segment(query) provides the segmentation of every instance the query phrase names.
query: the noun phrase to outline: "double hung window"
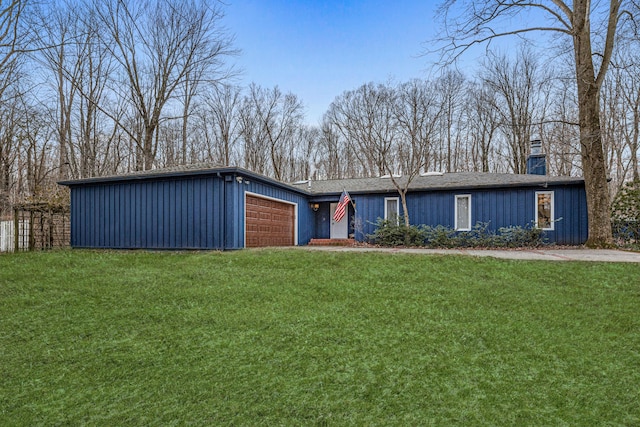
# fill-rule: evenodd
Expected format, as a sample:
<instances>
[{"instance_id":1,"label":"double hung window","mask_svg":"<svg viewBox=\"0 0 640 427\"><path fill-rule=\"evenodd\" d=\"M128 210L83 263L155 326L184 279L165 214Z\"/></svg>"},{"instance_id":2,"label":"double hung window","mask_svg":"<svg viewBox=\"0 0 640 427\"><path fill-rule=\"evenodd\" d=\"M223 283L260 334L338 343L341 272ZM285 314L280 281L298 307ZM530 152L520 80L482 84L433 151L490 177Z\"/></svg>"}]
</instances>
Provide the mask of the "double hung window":
<instances>
[{"instance_id":1,"label":"double hung window","mask_svg":"<svg viewBox=\"0 0 640 427\"><path fill-rule=\"evenodd\" d=\"M399 221L399 198L385 198L385 202L384 219L386 220L395 221L397 224Z\"/></svg>"},{"instance_id":2,"label":"double hung window","mask_svg":"<svg viewBox=\"0 0 640 427\"><path fill-rule=\"evenodd\" d=\"M471 231L471 195L455 195L455 229L458 231Z\"/></svg>"},{"instance_id":3,"label":"double hung window","mask_svg":"<svg viewBox=\"0 0 640 427\"><path fill-rule=\"evenodd\" d=\"M546 230L554 230L554 193L551 191L535 192L535 209L536 227Z\"/></svg>"}]
</instances>

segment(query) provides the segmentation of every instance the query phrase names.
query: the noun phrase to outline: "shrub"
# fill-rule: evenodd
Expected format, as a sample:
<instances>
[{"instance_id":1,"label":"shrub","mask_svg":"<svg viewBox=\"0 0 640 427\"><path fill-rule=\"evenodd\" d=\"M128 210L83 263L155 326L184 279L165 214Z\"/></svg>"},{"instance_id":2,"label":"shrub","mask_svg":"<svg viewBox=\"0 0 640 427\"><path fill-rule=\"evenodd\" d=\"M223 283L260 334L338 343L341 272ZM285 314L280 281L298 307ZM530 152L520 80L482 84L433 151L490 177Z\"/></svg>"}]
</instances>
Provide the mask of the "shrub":
<instances>
[{"instance_id":1,"label":"shrub","mask_svg":"<svg viewBox=\"0 0 640 427\"><path fill-rule=\"evenodd\" d=\"M515 226L498 229L498 237L499 245L501 246L513 248L514 247L537 247L543 245L546 241L543 230L536 227L534 223L533 223L525 227Z\"/></svg>"},{"instance_id":2,"label":"shrub","mask_svg":"<svg viewBox=\"0 0 640 427\"><path fill-rule=\"evenodd\" d=\"M447 248L456 246L456 231L450 228L441 225L437 225L439 226L433 227L428 226L424 227L424 232L425 242L426 246Z\"/></svg>"},{"instance_id":3,"label":"shrub","mask_svg":"<svg viewBox=\"0 0 640 427\"><path fill-rule=\"evenodd\" d=\"M397 246L423 246L425 238L422 227L414 226L408 226L404 225L402 218L395 220L386 220L379 217L376 223L376 228L373 234L367 235L368 239L379 245L392 247Z\"/></svg>"},{"instance_id":4,"label":"shrub","mask_svg":"<svg viewBox=\"0 0 640 427\"><path fill-rule=\"evenodd\" d=\"M389 220L377 219L375 232L368 236L371 241L383 246L426 246L436 248L474 247L537 247L546 243L544 231L538 228L532 223L526 226L516 226L500 228L497 233L489 228L489 223L478 223L469 231L457 231L451 228L440 225L434 227L428 226L407 226Z\"/></svg>"},{"instance_id":5,"label":"shrub","mask_svg":"<svg viewBox=\"0 0 640 427\"><path fill-rule=\"evenodd\" d=\"M451 228L440 225L434 227L426 226L423 228L425 237L425 242L427 246L444 248L459 247L491 247L496 245L496 236L494 232L489 229L489 223L477 223L470 231L464 232L457 231Z\"/></svg>"},{"instance_id":6,"label":"shrub","mask_svg":"<svg viewBox=\"0 0 640 427\"><path fill-rule=\"evenodd\" d=\"M615 238L622 244L640 243L640 180L635 180L626 183L616 196L612 204L612 228Z\"/></svg>"},{"instance_id":7,"label":"shrub","mask_svg":"<svg viewBox=\"0 0 640 427\"><path fill-rule=\"evenodd\" d=\"M459 246L466 247L494 247L498 245L497 237L494 231L489 229L489 222L477 222L469 232L460 232L456 235L459 241Z\"/></svg>"}]
</instances>

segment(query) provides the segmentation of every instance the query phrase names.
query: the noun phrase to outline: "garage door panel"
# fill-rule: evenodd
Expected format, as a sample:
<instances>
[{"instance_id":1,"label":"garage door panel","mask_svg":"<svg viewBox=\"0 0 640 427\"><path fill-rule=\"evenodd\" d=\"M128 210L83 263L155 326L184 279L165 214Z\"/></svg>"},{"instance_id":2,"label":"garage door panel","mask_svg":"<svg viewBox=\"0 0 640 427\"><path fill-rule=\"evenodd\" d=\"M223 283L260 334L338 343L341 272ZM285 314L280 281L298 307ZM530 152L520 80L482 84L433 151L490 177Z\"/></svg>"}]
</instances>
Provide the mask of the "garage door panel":
<instances>
[{"instance_id":1,"label":"garage door panel","mask_svg":"<svg viewBox=\"0 0 640 427\"><path fill-rule=\"evenodd\" d=\"M245 217L246 227L246 239L245 246L250 247L279 246L289 246L294 245L294 232L295 210L293 205L286 203L254 196L246 195L246 213Z\"/></svg>"}]
</instances>

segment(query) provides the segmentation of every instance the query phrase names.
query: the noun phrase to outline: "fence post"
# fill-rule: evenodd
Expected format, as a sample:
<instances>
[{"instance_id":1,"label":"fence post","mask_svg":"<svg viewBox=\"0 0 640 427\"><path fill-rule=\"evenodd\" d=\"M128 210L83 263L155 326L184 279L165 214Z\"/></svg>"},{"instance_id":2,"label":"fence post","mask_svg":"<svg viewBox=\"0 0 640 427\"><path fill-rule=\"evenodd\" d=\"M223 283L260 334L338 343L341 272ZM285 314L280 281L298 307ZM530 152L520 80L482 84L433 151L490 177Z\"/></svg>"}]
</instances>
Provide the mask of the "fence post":
<instances>
[{"instance_id":1,"label":"fence post","mask_svg":"<svg viewBox=\"0 0 640 427\"><path fill-rule=\"evenodd\" d=\"M34 213L32 209L28 212L30 213L29 222L29 232L28 251L34 251L35 247L35 240L33 222L34 224Z\"/></svg>"},{"instance_id":2,"label":"fence post","mask_svg":"<svg viewBox=\"0 0 640 427\"><path fill-rule=\"evenodd\" d=\"M14 252L18 252L19 248L19 237L20 236L19 229L19 219L18 208L14 206Z\"/></svg>"},{"instance_id":3,"label":"fence post","mask_svg":"<svg viewBox=\"0 0 640 427\"><path fill-rule=\"evenodd\" d=\"M53 249L54 245L54 233L53 214L52 210L49 206L48 216L49 234L49 249Z\"/></svg>"}]
</instances>

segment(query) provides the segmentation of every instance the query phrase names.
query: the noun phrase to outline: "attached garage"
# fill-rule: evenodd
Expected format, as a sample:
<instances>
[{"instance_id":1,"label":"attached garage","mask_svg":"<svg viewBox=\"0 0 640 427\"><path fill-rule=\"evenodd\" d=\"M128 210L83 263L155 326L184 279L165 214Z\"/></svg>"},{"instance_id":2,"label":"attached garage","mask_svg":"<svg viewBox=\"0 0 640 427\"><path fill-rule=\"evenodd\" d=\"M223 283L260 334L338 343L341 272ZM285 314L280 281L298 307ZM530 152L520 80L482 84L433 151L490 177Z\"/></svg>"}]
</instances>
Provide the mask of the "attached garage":
<instances>
[{"instance_id":1,"label":"attached garage","mask_svg":"<svg viewBox=\"0 0 640 427\"><path fill-rule=\"evenodd\" d=\"M240 168L193 165L160 170L61 182L71 188L71 245L75 248L152 249L205 249L230 250L249 247L306 245L312 237L315 215L308 202L308 195L305 191Z\"/></svg>"},{"instance_id":2,"label":"attached garage","mask_svg":"<svg viewBox=\"0 0 640 427\"><path fill-rule=\"evenodd\" d=\"M295 213L296 209L294 204L275 199L263 197L253 194L246 193L245 208L245 247L252 247L281 246L290 246L295 245L295 229L296 217Z\"/></svg>"}]
</instances>

